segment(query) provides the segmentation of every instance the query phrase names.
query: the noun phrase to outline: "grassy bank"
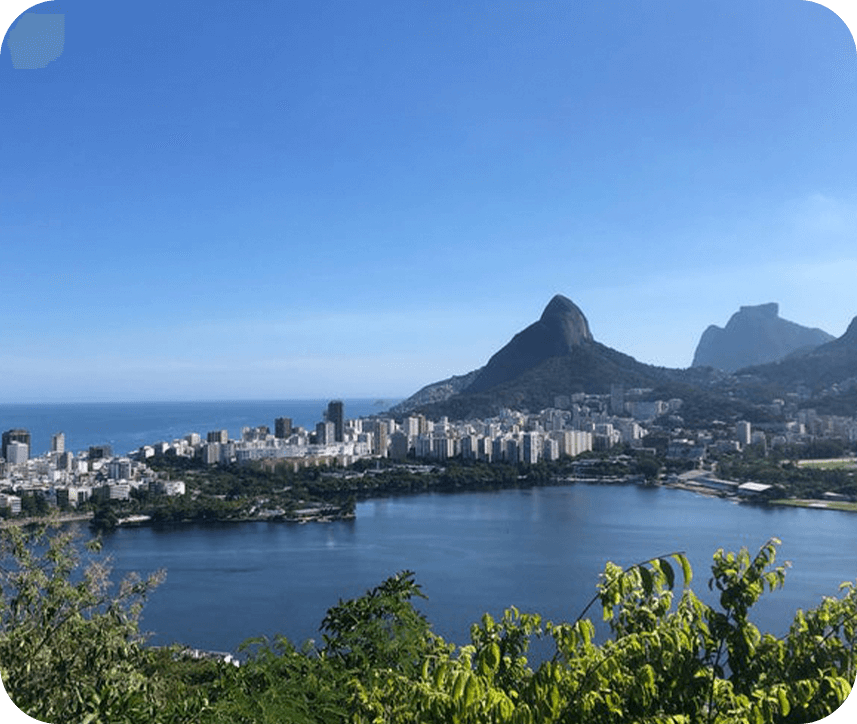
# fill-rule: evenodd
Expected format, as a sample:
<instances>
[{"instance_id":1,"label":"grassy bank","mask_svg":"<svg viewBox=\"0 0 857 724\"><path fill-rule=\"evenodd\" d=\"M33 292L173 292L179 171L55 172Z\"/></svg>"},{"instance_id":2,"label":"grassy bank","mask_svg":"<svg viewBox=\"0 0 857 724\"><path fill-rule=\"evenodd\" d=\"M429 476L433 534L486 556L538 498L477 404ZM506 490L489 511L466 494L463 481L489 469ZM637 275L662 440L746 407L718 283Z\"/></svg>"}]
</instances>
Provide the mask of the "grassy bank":
<instances>
[{"instance_id":1,"label":"grassy bank","mask_svg":"<svg viewBox=\"0 0 857 724\"><path fill-rule=\"evenodd\" d=\"M857 512L857 503L851 502L830 501L814 499L776 499L769 502L772 505L777 505L821 509L828 509L852 512Z\"/></svg>"}]
</instances>

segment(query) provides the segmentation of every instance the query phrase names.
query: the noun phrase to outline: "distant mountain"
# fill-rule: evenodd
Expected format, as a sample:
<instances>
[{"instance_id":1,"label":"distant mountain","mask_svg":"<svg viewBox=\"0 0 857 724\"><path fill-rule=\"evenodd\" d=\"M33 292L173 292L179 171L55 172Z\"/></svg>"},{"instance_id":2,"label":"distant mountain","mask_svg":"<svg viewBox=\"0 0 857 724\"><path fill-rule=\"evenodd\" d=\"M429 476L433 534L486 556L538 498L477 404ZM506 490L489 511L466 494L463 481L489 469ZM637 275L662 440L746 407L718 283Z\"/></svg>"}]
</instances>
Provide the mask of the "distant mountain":
<instances>
[{"instance_id":1,"label":"distant mountain","mask_svg":"<svg viewBox=\"0 0 857 724\"><path fill-rule=\"evenodd\" d=\"M595 341L583 312L569 299L557 294L545 308L539 320L518 333L502 348L491 357L484 367L466 375L430 385L398 406L397 412L419 410L433 416L446 415L455 419L493 415L502 407L536 410L552 406L556 396L572 394L576 392L606 393L614 383L632 387L644 387L676 382L686 382L705 373L674 370L643 364L631 357ZM426 404L419 402L420 397L425 399L427 391L436 397L446 396ZM459 384L466 379L468 384Z\"/></svg>"},{"instance_id":2,"label":"distant mountain","mask_svg":"<svg viewBox=\"0 0 857 724\"><path fill-rule=\"evenodd\" d=\"M493 355L466 390L470 394L482 392L514 379L549 358L568 355L574 350L593 341L588 322L580 309L570 300L561 295L555 295L544 310L539 320L514 336L510 342Z\"/></svg>"},{"instance_id":3,"label":"distant mountain","mask_svg":"<svg viewBox=\"0 0 857 724\"><path fill-rule=\"evenodd\" d=\"M840 337L816 347L810 351L793 355L779 362L750 367L740 370L740 374L758 378L784 389L793 389L799 385L803 385L813 392L850 379L857 379L857 317L855 317L844 334Z\"/></svg>"},{"instance_id":4,"label":"distant mountain","mask_svg":"<svg viewBox=\"0 0 857 724\"><path fill-rule=\"evenodd\" d=\"M389 413L394 415L406 413L426 405L442 402L471 384L483 368L479 368L464 375L456 376L434 383L425 386L413 395L394 406L390 408Z\"/></svg>"},{"instance_id":5,"label":"distant mountain","mask_svg":"<svg viewBox=\"0 0 857 724\"><path fill-rule=\"evenodd\" d=\"M743 306L730 319L724 329L712 324L703 332L692 361L692 367L708 366L728 372L732 372L745 367L779 361L796 352L804 353L833 340L833 336L820 329L806 327L778 317L778 304L770 303L754 306Z\"/></svg>"}]
</instances>

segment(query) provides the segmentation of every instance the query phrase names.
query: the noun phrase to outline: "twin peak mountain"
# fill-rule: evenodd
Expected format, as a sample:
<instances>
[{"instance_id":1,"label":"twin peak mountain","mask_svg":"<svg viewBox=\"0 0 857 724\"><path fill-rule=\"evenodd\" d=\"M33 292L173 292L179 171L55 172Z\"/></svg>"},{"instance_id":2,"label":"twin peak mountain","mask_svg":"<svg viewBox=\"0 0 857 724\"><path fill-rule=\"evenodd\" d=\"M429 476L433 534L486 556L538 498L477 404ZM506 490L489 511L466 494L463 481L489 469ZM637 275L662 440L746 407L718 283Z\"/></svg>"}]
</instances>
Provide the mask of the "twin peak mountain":
<instances>
[{"instance_id":1,"label":"twin peak mountain","mask_svg":"<svg viewBox=\"0 0 857 724\"><path fill-rule=\"evenodd\" d=\"M831 357L838 360L833 376L857 374L857 316L843 337L836 339L819 329L811 329L779 318L777 304L742 307L723 329L712 325L702 334L691 368L683 370L651 366L595 341L584 313L567 296L554 295L538 320L518 333L479 369L426 386L390 411L396 414L418 411L434 416L443 414L456 419L492 416L502 408L537 410L553 406L555 397L580 392L605 393L618 384L628 387L709 387L725 375L750 366L749 373L766 378L784 376L790 384L814 384L812 371L821 372Z\"/></svg>"}]
</instances>

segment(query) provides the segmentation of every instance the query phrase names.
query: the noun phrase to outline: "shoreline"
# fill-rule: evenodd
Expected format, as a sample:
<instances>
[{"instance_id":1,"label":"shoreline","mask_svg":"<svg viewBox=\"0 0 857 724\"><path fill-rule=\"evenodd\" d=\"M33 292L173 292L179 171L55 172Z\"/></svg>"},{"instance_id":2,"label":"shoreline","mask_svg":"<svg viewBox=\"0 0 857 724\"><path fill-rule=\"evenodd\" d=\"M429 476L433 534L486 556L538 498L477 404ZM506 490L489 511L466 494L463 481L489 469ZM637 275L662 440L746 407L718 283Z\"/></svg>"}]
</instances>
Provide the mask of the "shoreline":
<instances>
[{"instance_id":1,"label":"shoreline","mask_svg":"<svg viewBox=\"0 0 857 724\"><path fill-rule=\"evenodd\" d=\"M679 490L738 503L761 505L767 507L789 507L857 513L857 503L814 499L781 499L761 501L726 494L722 491L683 482L662 483L641 481L637 475L593 478L556 477L550 481L521 486L527 488L577 484L594 485L634 485L643 487ZM165 521L158 521L145 514L132 515L120 520L117 527L154 526L181 526L189 524L218 524L259 522L304 524L312 522L327 523L342 520L356 520L356 512L337 514L328 509L304 515L257 516L236 518L223 518L204 520L188 519ZM18 527L42 524L61 524L91 520L94 514L90 512L53 514L43 517L13 518L0 520L0 529L14 526ZM480 488L464 488L442 491L426 489L408 491L398 490L383 494L377 493L359 497L362 501L395 496L410 496L433 492L443 492L451 494L462 492L478 492ZM482 489L489 490L497 488L486 486Z\"/></svg>"},{"instance_id":2,"label":"shoreline","mask_svg":"<svg viewBox=\"0 0 857 724\"><path fill-rule=\"evenodd\" d=\"M50 515L38 517L16 518L5 518L0 521L0 529L8 527L19 527L31 525L48 524L54 523L61 524L91 520L94 514L90 512L82 513L55 513Z\"/></svg>"},{"instance_id":3,"label":"shoreline","mask_svg":"<svg viewBox=\"0 0 857 724\"><path fill-rule=\"evenodd\" d=\"M857 513L857 503L853 502L833 501L814 499L796 499L778 499L769 501L768 505L779 507L796 507L812 509L833 510L842 512Z\"/></svg>"}]
</instances>

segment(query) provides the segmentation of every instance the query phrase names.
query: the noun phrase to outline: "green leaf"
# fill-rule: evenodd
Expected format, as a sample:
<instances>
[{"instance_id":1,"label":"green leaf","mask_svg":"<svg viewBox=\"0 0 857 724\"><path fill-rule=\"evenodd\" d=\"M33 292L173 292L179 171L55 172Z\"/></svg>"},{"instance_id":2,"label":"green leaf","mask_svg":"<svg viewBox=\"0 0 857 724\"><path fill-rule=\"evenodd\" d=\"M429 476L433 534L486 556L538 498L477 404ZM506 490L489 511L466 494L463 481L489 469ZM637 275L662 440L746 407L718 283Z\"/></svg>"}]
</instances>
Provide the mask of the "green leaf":
<instances>
[{"instance_id":1,"label":"green leaf","mask_svg":"<svg viewBox=\"0 0 857 724\"><path fill-rule=\"evenodd\" d=\"M456 675L452 691L452 698L456 701L460 700L462 697L467 679L465 672L461 671Z\"/></svg>"},{"instance_id":2,"label":"green leaf","mask_svg":"<svg viewBox=\"0 0 857 724\"><path fill-rule=\"evenodd\" d=\"M435 671L434 680L435 687L439 689L441 688L446 676L449 666L448 662L441 662Z\"/></svg>"},{"instance_id":3,"label":"green leaf","mask_svg":"<svg viewBox=\"0 0 857 724\"><path fill-rule=\"evenodd\" d=\"M609 621L612 617L613 614L611 605L610 607L605 605L603 609L603 621Z\"/></svg>"},{"instance_id":4,"label":"green leaf","mask_svg":"<svg viewBox=\"0 0 857 724\"><path fill-rule=\"evenodd\" d=\"M642 585L645 592L647 596L651 595L653 588L653 579L650 571L644 566L640 566L639 571L642 581Z\"/></svg>"},{"instance_id":5,"label":"green leaf","mask_svg":"<svg viewBox=\"0 0 857 724\"><path fill-rule=\"evenodd\" d=\"M479 697L479 686L476 678L472 676L468 676L464 691L464 699L465 707L469 708L476 702Z\"/></svg>"},{"instance_id":6,"label":"green leaf","mask_svg":"<svg viewBox=\"0 0 857 724\"><path fill-rule=\"evenodd\" d=\"M779 702L782 716L788 716L790 711L790 707L787 694L781 687L777 692Z\"/></svg>"},{"instance_id":7,"label":"green leaf","mask_svg":"<svg viewBox=\"0 0 857 724\"><path fill-rule=\"evenodd\" d=\"M684 579L685 586L689 585L693 577L692 570L690 563L686 556L680 553L677 553L672 557L681 565Z\"/></svg>"},{"instance_id":8,"label":"green leaf","mask_svg":"<svg viewBox=\"0 0 857 724\"><path fill-rule=\"evenodd\" d=\"M492 642L486 653L487 655L488 663L492 670L492 671L496 671L500 662L500 647L496 642Z\"/></svg>"},{"instance_id":9,"label":"green leaf","mask_svg":"<svg viewBox=\"0 0 857 724\"><path fill-rule=\"evenodd\" d=\"M560 695L558 690L556 686L552 686L549 690L549 701L552 711L556 711L559 707L560 701Z\"/></svg>"},{"instance_id":10,"label":"green leaf","mask_svg":"<svg viewBox=\"0 0 857 724\"><path fill-rule=\"evenodd\" d=\"M674 571L670 563L666 559L660 558L662 559L658 559L661 566L663 572L667 580L667 585L670 590L674 587L674 580L675 578Z\"/></svg>"}]
</instances>

